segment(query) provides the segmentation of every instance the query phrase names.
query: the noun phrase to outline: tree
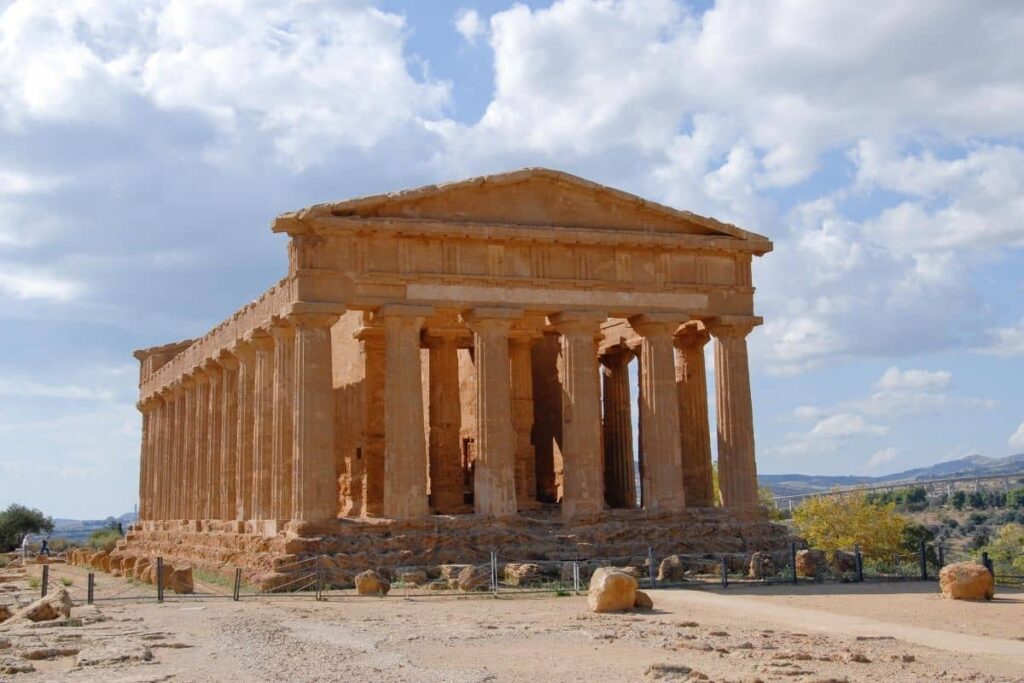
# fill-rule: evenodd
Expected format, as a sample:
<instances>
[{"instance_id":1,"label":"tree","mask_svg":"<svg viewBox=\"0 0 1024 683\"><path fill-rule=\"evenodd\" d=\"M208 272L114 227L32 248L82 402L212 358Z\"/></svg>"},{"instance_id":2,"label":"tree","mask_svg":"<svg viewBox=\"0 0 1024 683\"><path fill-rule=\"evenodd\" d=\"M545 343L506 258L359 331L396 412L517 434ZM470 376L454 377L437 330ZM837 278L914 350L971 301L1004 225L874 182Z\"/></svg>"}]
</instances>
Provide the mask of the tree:
<instances>
[{"instance_id":1,"label":"tree","mask_svg":"<svg viewBox=\"0 0 1024 683\"><path fill-rule=\"evenodd\" d=\"M758 493L759 503L763 506L768 509L770 519L777 520L784 519L786 515L779 509L773 493L769 487L765 486L758 486Z\"/></svg>"},{"instance_id":2,"label":"tree","mask_svg":"<svg viewBox=\"0 0 1024 683\"><path fill-rule=\"evenodd\" d=\"M1024 524L1012 523L1002 527L994 538L984 548L987 552L999 571L1019 575L1024 573Z\"/></svg>"},{"instance_id":3,"label":"tree","mask_svg":"<svg viewBox=\"0 0 1024 683\"><path fill-rule=\"evenodd\" d=\"M1017 489L1013 489L1006 493L1006 506L1013 509L1024 509L1024 488Z\"/></svg>"},{"instance_id":4,"label":"tree","mask_svg":"<svg viewBox=\"0 0 1024 683\"><path fill-rule=\"evenodd\" d=\"M975 509L984 509L987 507L988 499L984 492L978 491L973 491L968 496L968 502L970 506Z\"/></svg>"},{"instance_id":5,"label":"tree","mask_svg":"<svg viewBox=\"0 0 1024 683\"><path fill-rule=\"evenodd\" d=\"M955 509L961 510L965 507L967 498L966 493L959 490L954 492L951 498L951 502Z\"/></svg>"},{"instance_id":6,"label":"tree","mask_svg":"<svg viewBox=\"0 0 1024 683\"><path fill-rule=\"evenodd\" d=\"M0 552L5 552L15 549L20 545L26 533L49 533L54 529L52 520L37 509L31 509L18 504L11 504L7 509L0 513Z\"/></svg>"},{"instance_id":7,"label":"tree","mask_svg":"<svg viewBox=\"0 0 1024 683\"><path fill-rule=\"evenodd\" d=\"M884 506L872 505L864 494L849 493L809 498L793 511L793 519L798 532L813 547L828 551L851 548L855 544L859 544L865 557L876 559L886 559L900 551L903 545L902 534L907 522L896 511L893 503Z\"/></svg>"}]
</instances>

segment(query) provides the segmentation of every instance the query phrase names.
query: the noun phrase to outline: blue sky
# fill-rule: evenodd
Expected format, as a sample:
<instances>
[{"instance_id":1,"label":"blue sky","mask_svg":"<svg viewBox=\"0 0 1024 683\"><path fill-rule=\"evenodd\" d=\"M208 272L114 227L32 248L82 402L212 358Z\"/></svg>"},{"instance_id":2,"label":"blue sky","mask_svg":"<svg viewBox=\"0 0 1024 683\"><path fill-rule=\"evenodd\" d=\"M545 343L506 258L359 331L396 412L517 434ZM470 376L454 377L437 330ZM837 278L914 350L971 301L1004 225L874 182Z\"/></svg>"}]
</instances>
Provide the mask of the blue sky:
<instances>
[{"instance_id":1,"label":"blue sky","mask_svg":"<svg viewBox=\"0 0 1024 683\"><path fill-rule=\"evenodd\" d=\"M135 503L139 430L133 349L201 334L278 279L285 269L284 239L268 231L273 215L309 204L532 165L555 167L769 235L777 249L756 265L757 305L767 323L750 337L759 465L761 472L884 473L976 453L997 457L1024 450L1024 52L1024 14L1015 2L677 2L673 0L561 0L557 2L192 2L184 0L0 0L0 507L17 500L58 516L101 517L129 510Z\"/></svg>"}]
</instances>

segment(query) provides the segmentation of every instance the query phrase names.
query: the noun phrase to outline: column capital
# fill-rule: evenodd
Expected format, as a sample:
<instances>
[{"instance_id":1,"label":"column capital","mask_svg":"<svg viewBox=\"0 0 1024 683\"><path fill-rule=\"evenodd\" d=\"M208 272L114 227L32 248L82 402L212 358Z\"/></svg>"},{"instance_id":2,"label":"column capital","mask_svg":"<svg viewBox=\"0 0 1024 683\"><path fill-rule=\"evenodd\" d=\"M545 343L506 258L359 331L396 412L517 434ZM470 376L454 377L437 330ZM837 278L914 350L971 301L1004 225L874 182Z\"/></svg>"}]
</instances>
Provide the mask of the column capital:
<instances>
[{"instance_id":1,"label":"column capital","mask_svg":"<svg viewBox=\"0 0 1024 683\"><path fill-rule=\"evenodd\" d=\"M619 367L626 365L634 358L635 351L624 344L618 344L607 348L604 353L600 354L599 359L600 363L605 366L610 368Z\"/></svg>"},{"instance_id":2,"label":"column capital","mask_svg":"<svg viewBox=\"0 0 1024 683\"><path fill-rule=\"evenodd\" d=\"M288 337L294 335L295 329L289 317L275 316L271 318L269 332L275 340Z\"/></svg>"},{"instance_id":3,"label":"column capital","mask_svg":"<svg viewBox=\"0 0 1024 683\"><path fill-rule=\"evenodd\" d=\"M654 312L633 316L628 319L631 327L638 333L644 336L674 334L678 328L689 320L689 316L680 312Z\"/></svg>"},{"instance_id":4,"label":"column capital","mask_svg":"<svg viewBox=\"0 0 1024 683\"><path fill-rule=\"evenodd\" d=\"M339 319L340 315L334 313L298 312L294 312L288 315L287 320L296 328L301 329L324 328L329 328Z\"/></svg>"},{"instance_id":5,"label":"column capital","mask_svg":"<svg viewBox=\"0 0 1024 683\"><path fill-rule=\"evenodd\" d=\"M424 306L401 304L387 304L377 309L373 314L374 321L380 321L385 328L401 328L405 327L420 328L426 317L432 314L434 309L429 306Z\"/></svg>"},{"instance_id":6,"label":"column capital","mask_svg":"<svg viewBox=\"0 0 1024 683\"><path fill-rule=\"evenodd\" d=\"M472 335L469 329L465 328L458 328L446 327L442 328L430 327L423 328L421 342L424 347L429 348L439 348L448 345L460 345L471 344Z\"/></svg>"},{"instance_id":7,"label":"column capital","mask_svg":"<svg viewBox=\"0 0 1024 683\"><path fill-rule=\"evenodd\" d=\"M197 367L193 372L194 379L196 383L200 385L205 384L209 382L210 377L207 371L202 367Z\"/></svg>"},{"instance_id":8,"label":"column capital","mask_svg":"<svg viewBox=\"0 0 1024 683\"><path fill-rule=\"evenodd\" d=\"M533 344L542 338L543 334L540 330L532 329L512 329L509 333L509 343L512 345L524 345L532 347Z\"/></svg>"},{"instance_id":9,"label":"column capital","mask_svg":"<svg viewBox=\"0 0 1024 683\"><path fill-rule=\"evenodd\" d=\"M238 369L239 364L239 360L234 351L234 346L232 350L222 350L217 360L225 371L234 371Z\"/></svg>"},{"instance_id":10,"label":"column capital","mask_svg":"<svg viewBox=\"0 0 1024 683\"><path fill-rule=\"evenodd\" d=\"M203 370L208 376L210 380L220 379L222 377L224 368L219 359L215 359L211 358L204 361L202 368Z\"/></svg>"},{"instance_id":11,"label":"column capital","mask_svg":"<svg viewBox=\"0 0 1024 683\"><path fill-rule=\"evenodd\" d=\"M713 336L720 338L735 338L744 337L750 333L754 327L763 324L763 318L759 316L721 316L702 321Z\"/></svg>"},{"instance_id":12,"label":"column capital","mask_svg":"<svg viewBox=\"0 0 1024 683\"><path fill-rule=\"evenodd\" d=\"M274 341L273 337L267 329L261 327L253 329L247 333L243 339L252 345L255 350L262 351L272 350Z\"/></svg>"},{"instance_id":13,"label":"column capital","mask_svg":"<svg viewBox=\"0 0 1024 683\"><path fill-rule=\"evenodd\" d=\"M674 343L676 347L681 350L699 350L709 342L710 338L710 334L706 326L701 325L696 321L692 321L683 325L674 336Z\"/></svg>"},{"instance_id":14,"label":"column capital","mask_svg":"<svg viewBox=\"0 0 1024 683\"><path fill-rule=\"evenodd\" d=\"M155 408L156 408L159 401L155 395L151 395L136 402L136 408L141 412L145 414L149 413Z\"/></svg>"},{"instance_id":15,"label":"column capital","mask_svg":"<svg viewBox=\"0 0 1024 683\"><path fill-rule=\"evenodd\" d=\"M482 333L492 331L508 332L516 320L522 317L522 310L512 308L482 307L472 309L461 314L460 319L475 333Z\"/></svg>"},{"instance_id":16,"label":"column capital","mask_svg":"<svg viewBox=\"0 0 1024 683\"><path fill-rule=\"evenodd\" d=\"M185 375L181 378L179 386L182 390L187 390L191 389L195 387L197 382L195 377L193 373L193 375Z\"/></svg>"},{"instance_id":17,"label":"column capital","mask_svg":"<svg viewBox=\"0 0 1024 683\"><path fill-rule=\"evenodd\" d=\"M597 333L599 324L607 319L607 313L603 311L589 310L566 310L548 316L548 323L561 334L570 334L574 333L587 334Z\"/></svg>"}]
</instances>

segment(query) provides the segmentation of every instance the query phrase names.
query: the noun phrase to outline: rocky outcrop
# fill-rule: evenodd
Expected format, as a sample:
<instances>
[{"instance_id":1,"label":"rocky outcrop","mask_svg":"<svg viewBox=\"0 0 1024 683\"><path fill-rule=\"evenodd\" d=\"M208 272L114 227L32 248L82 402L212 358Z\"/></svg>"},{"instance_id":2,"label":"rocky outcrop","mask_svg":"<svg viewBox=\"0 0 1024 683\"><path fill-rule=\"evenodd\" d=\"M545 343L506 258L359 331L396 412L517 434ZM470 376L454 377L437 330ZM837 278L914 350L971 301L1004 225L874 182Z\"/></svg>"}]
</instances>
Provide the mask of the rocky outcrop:
<instances>
[{"instance_id":1,"label":"rocky outcrop","mask_svg":"<svg viewBox=\"0 0 1024 683\"><path fill-rule=\"evenodd\" d=\"M469 591L482 590L490 588L491 579L490 566L484 565L468 565L460 573L458 577L457 586L462 591Z\"/></svg>"},{"instance_id":2,"label":"rocky outcrop","mask_svg":"<svg viewBox=\"0 0 1024 683\"><path fill-rule=\"evenodd\" d=\"M64 588L60 588L37 600L25 607L18 610L4 622L4 626L13 626L25 622L38 622L66 618L70 615L73 602L69 594Z\"/></svg>"},{"instance_id":3,"label":"rocky outcrop","mask_svg":"<svg viewBox=\"0 0 1024 683\"><path fill-rule=\"evenodd\" d=\"M754 552L751 557L748 570L748 578L762 580L776 575L776 568L775 563L770 554L765 552Z\"/></svg>"},{"instance_id":4,"label":"rocky outcrop","mask_svg":"<svg viewBox=\"0 0 1024 683\"><path fill-rule=\"evenodd\" d=\"M982 565L971 562L961 562L948 565L941 569L939 577L940 588L945 598L964 600L991 600L994 596L994 578L987 568Z\"/></svg>"},{"instance_id":5,"label":"rocky outcrop","mask_svg":"<svg viewBox=\"0 0 1024 683\"><path fill-rule=\"evenodd\" d=\"M192 570L192 566L184 566L175 568L164 568L165 573L169 571L165 585L171 589L175 594L193 594L194 588Z\"/></svg>"},{"instance_id":6,"label":"rocky outcrop","mask_svg":"<svg viewBox=\"0 0 1024 683\"><path fill-rule=\"evenodd\" d=\"M635 592L634 609L646 611L654 608L653 601L647 593L638 590Z\"/></svg>"},{"instance_id":7,"label":"rocky outcrop","mask_svg":"<svg viewBox=\"0 0 1024 683\"><path fill-rule=\"evenodd\" d=\"M830 565L831 570L837 574L856 571L856 555L852 552L841 550L835 550L832 554Z\"/></svg>"},{"instance_id":8,"label":"rocky outcrop","mask_svg":"<svg viewBox=\"0 0 1024 683\"><path fill-rule=\"evenodd\" d=\"M599 568L594 573L591 579L588 595L588 603L592 611L601 613L627 610L632 609L636 601L637 583L635 578L623 572L610 568Z\"/></svg>"},{"instance_id":9,"label":"rocky outcrop","mask_svg":"<svg viewBox=\"0 0 1024 683\"><path fill-rule=\"evenodd\" d=\"M527 586L538 585L544 581L543 572L540 565L532 563L507 563L504 569L504 579L506 583L512 586Z\"/></svg>"},{"instance_id":10,"label":"rocky outcrop","mask_svg":"<svg viewBox=\"0 0 1024 683\"><path fill-rule=\"evenodd\" d=\"M824 573L826 567L825 556L823 552L819 550L809 549L803 549L796 552L796 571L798 576L813 578L818 576Z\"/></svg>"}]
</instances>

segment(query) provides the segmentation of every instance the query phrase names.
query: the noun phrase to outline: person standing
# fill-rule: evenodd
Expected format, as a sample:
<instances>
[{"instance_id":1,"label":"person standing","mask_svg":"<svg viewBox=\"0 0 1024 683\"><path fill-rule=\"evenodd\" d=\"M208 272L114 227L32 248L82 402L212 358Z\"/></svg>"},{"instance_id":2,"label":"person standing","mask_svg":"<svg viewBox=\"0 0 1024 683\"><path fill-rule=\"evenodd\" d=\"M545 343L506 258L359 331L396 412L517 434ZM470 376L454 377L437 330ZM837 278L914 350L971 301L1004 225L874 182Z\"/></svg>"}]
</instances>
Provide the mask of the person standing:
<instances>
[{"instance_id":1,"label":"person standing","mask_svg":"<svg viewBox=\"0 0 1024 683\"><path fill-rule=\"evenodd\" d=\"M21 545L22 557L22 565L23 567L27 566L27 557L31 534L27 532L24 537Z\"/></svg>"}]
</instances>

